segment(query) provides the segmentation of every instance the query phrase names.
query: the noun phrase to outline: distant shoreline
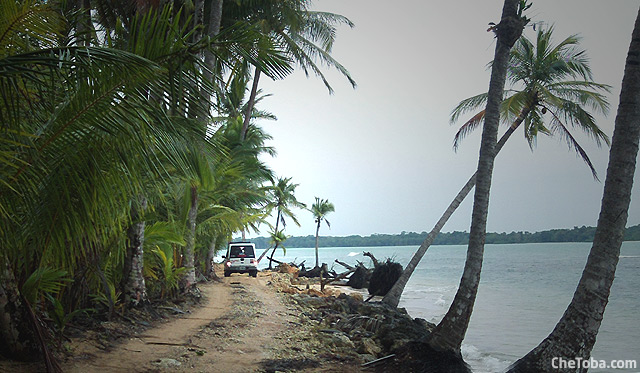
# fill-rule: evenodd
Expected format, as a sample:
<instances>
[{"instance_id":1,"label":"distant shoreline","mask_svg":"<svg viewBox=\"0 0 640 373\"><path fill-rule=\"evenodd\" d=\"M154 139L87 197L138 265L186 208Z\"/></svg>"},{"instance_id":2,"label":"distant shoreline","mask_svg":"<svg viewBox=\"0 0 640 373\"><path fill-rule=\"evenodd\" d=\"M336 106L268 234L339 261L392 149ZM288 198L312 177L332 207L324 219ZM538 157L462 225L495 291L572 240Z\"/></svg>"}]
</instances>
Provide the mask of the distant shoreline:
<instances>
[{"instance_id":1,"label":"distant shoreline","mask_svg":"<svg viewBox=\"0 0 640 373\"><path fill-rule=\"evenodd\" d=\"M486 244L545 243L560 242L592 242L596 227L581 226L570 229L555 229L531 233L525 231L506 233L487 233ZM418 246L423 242L428 233L403 232L399 234L373 234L369 236L352 235L348 236L320 236L320 247L366 247L389 246ZM447 233L440 233L432 245L466 245L468 241L468 232L455 231ZM310 235L306 236L296 236L288 238L284 243L284 247L309 248L315 247L315 236ZM624 239L626 241L640 241L640 225L627 227ZM265 249L271 247L270 238L264 237L249 239L256 244L257 249Z\"/></svg>"}]
</instances>

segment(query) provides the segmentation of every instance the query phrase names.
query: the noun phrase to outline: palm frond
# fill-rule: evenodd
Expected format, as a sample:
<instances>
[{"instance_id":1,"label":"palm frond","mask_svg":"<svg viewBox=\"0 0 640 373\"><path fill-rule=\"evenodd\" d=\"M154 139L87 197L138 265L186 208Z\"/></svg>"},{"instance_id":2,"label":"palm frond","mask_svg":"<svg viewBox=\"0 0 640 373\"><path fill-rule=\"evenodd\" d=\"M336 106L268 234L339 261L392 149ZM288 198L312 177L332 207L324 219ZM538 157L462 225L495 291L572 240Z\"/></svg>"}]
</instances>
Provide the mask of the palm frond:
<instances>
[{"instance_id":1,"label":"palm frond","mask_svg":"<svg viewBox=\"0 0 640 373\"><path fill-rule=\"evenodd\" d=\"M469 134L479 127L484 121L485 114L485 110L482 110L471 118L461 126L454 137L454 142L453 147L456 152L460 145L461 141Z\"/></svg>"},{"instance_id":2,"label":"palm frond","mask_svg":"<svg viewBox=\"0 0 640 373\"><path fill-rule=\"evenodd\" d=\"M460 119L460 116L471 111L475 111L482 108L486 105L487 99L487 93L481 93L483 94L476 95L463 100L452 110L450 117L450 123L452 124L456 122Z\"/></svg>"},{"instance_id":3,"label":"palm frond","mask_svg":"<svg viewBox=\"0 0 640 373\"><path fill-rule=\"evenodd\" d=\"M575 151L580 158L585 162L591 171L593 176L595 180L600 181L596 170L586 152L579 144L565 125L561 120L556 114L552 112L553 116L551 130L552 133L558 135L565 140L569 148Z\"/></svg>"}]
</instances>

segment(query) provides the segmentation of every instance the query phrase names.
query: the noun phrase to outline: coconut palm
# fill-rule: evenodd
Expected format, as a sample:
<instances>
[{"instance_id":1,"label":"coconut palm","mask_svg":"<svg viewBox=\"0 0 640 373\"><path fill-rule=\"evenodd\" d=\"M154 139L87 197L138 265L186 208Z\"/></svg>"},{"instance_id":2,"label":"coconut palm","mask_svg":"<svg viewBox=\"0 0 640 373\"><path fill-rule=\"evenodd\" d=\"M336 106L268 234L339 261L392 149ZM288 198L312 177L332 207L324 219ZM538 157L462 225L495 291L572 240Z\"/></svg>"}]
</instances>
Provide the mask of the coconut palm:
<instances>
[{"instance_id":1,"label":"coconut palm","mask_svg":"<svg viewBox=\"0 0 640 373\"><path fill-rule=\"evenodd\" d=\"M589 110L607 114L609 106L604 93L609 92L610 86L594 82L585 51L577 49L580 38L572 35L556 45L552 43L552 28L545 29L541 29L537 32L535 45L524 37L519 39L510 54L508 80L514 88L505 91L506 96L501 105L503 122L512 123L496 145L496 155L518 127L524 123L524 135L529 145L533 145L538 134L557 135L566 140L569 147L577 152L587 164L593 175L597 177L595 170L585 151L578 143L570 131L571 127L580 129L590 135L598 145L609 142L607 135L600 130ZM449 218L476 184L475 173L456 196L414 255L400 278L389 293L384 297L383 302L393 306L397 306L405 286L414 270ZM488 95L486 93L462 100L453 111L451 121L455 122L466 112L476 110L486 103ZM471 119L464 123L456 135L453 146L457 147L466 134L478 127L485 117L485 111L481 110L473 115Z\"/></svg>"},{"instance_id":2,"label":"coconut palm","mask_svg":"<svg viewBox=\"0 0 640 373\"><path fill-rule=\"evenodd\" d=\"M627 220L640 139L640 9L632 35L632 41L628 52L611 148L600 213L592 248L577 288L570 304L552 332L535 348L511 367L508 372L548 372L552 367L553 358L563 358L567 361L576 361L581 358L588 362L601 323L615 274ZM581 366L570 371L587 372L586 368Z\"/></svg>"},{"instance_id":3,"label":"coconut palm","mask_svg":"<svg viewBox=\"0 0 640 373\"><path fill-rule=\"evenodd\" d=\"M258 158L263 154L272 154L273 149L263 144L270 137L258 126L251 126L244 141L239 142L239 133L242 123L240 116L229 119L226 124L215 133L214 137L229 149L226 157L222 157L217 160L214 169L214 187L202 195L208 204L198 215L202 215L200 227L203 231L203 236L209 240L205 272L208 277L214 275L211 265L214 254L216 250L231 239L233 233L240 230L244 231L252 228L256 231L258 223L265 222L266 215L261 207L267 203L266 196L266 189L261 185L271 177L271 172Z\"/></svg>"},{"instance_id":4,"label":"coconut palm","mask_svg":"<svg viewBox=\"0 0 640 373\"><path fill-rule=\"evenodd\" d=\"M276 231L270 232L270 237L271 241L274 245L274 250L278 247L282 248L284 254L286 254L286 249L283 245L284 242L289 238L284 232L284 230L278 230L280 231Z\"/></svg>"},{"instance_id":5,"label":"coconut palm","mask_svg":"<svg viewBox=\"0 0 640 373\"><path fill-rule=\"evenodd\" d=\"M327 200L316 197L313 205L312 203L311 211L314 217L316 223L315 248L315 256L316 262L315 267L319 267L318 249L319 245L319 232L322 221L325 221L328 227L330 228L330 222L326 219L326 215L330 213L335 211L334 205Z\"/></svg>"},{"instance_id":6,"label":"coconut palm","mask_svg":"<svg viewBox=\"0 0 640 373\"><path fill-rule=\"evenodd\" d=\"M486 117L484 122L480 153L476 175L476 183L467 257L463 273L457 293L447 313L429 336L428 342L431 347L439 351L453 351L458 355L471 316L479 283L482 264L490 190L500 116L500 110L509 62L510 51L514 44L520 36L528 20L518 13L518 5L522 7L525 1L505 0L501 21L496 27L495 32L497 36L496 48L487 98Z\"/></svg>"},{"instance_id":7,"label":"coconut palm","mask_svg":"<svg viewBox=\"0 0 640 373\"><path fill-rule=\"evenodd\" d=\"M286 227L286 217L290 218L297 226L300 226L299 222L292 209L295 208L299 208L303 209L307 206L303 203L298 201L295 196L295 190L298 186L298 184L291 183L291 178L277 178L269 188L270 200L266 207L266 211L276 211L276 223L273 232L281 234ZM272 259L280 241L275 241L275 246L271 252L269 268L272 268ZM266 249L257 260L260 261L267 251ZM282 229L278 229L281 222L282 224Z\"/></svg>"},{"instance_id":8,"label":"coconut palm","mask_svg":"<svg viewBox=\"0 0 640 373\"><path fill-rule=\"evenodd\" d=\"M223 10L227 21L243 21L255 26L265 35L291 59L300 66L308 76L311 71L322 80L331 93L332 88L318 65L318 61L327 66L336 68L355 88L355 82L345 67L330 56L336 34L336 26L342 24L354 27L353 23L345 17L333 13L313 11L309 10L310 2L301 0L287 0L281 1L265 0L251 1L248 7L246 2L225 2ZM242 136L246 133L253 108L262 70L261 66L256 66L250 95L243 125ZM257 44L258 52L260 55L262 46Z\"/></svg>"},{"instance_id":9,"label":"coconut palm","mask_svg":"<svg viewBox=\"0 0 640 373\"><path fill-rule=\"evenodd\" d=\"M171 92L172 85L191 85L193 75L169 75L166 68L150 60L121 50L95 47L79 47L60 45L65 27L63 20L46 3L2 1L0 16L0 84L3 88L3 101L0 112L3 124L0 145L0 254L3 295L11 302L20 298L20 287L31 274L47 266L66 271L70 277L80 274L83 284L89 282L92 291L110 293L106 288L116 282L101 272L108 265L111 269L120 264L124 235L123 228L130 224L129 203L130 197L144 194L147 175L166 176L166 164L182 170L185 162L175 150L178 144L204 143L203 131L188 121L169 116L165 108L170 107L169 95L154 94L159 100L156 105L149 104L150 93ZM14 314L5 314L10 309L2 307L2 319L11 321L0 325L2 349L10 355L37 356L28 347L33 345L33 336L23 336L38 325L24 318L30 305L17 301Z\"/></svg>"}]
</instances>

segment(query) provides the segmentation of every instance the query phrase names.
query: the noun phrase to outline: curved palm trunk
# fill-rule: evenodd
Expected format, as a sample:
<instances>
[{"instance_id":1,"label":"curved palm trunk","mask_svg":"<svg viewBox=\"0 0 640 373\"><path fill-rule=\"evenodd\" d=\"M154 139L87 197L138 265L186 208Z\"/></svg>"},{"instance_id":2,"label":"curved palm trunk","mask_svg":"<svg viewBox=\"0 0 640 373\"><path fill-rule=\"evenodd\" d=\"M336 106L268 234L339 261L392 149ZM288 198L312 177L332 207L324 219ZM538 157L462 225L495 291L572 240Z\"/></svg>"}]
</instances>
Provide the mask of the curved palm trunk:
<instances>
[{"instance_id":1,"label":"curved palm trunk","mask_svg":"<svg viewBox=\"0 0 640 373\"><path fill-rule=\"evenodd\" d=\"M272 269L272 265L273 257L278 246L279 242L277 240L269 258L269 264L268 269L270 270ZM279 208L277 214L277 219L274 232L277 234L278 230L279 223L281 219L281 212ZM268 250L267 248L265 251L258 260L258 263L260 260Z\"/></svg>"},{"instance_id":2,"label":"curved palm trunk","mask_svg":"<svg viewBox=\"0 0 640 373\"><path fill-rule=\"evenodd\" d=\"M321 221L322 220L318 219L316 232L315 239L315 267L319 267L319 251L318 253L319 245L319 231L321 223Z\"/></svg>"},{"instance_id":3,"label":"curved palm trunk","mask_svg":"<svg viewBox=\"0 0 640 373\"><path fill-rule=\"evenodd\" d=\"M134 306L147 302L147 296L145 282L143 274L143 252L145 221L139 221L141 213L146 209L147 205L146 197L140 195L140 207L132 206L131 211L131 216L132 224L127 231L128 244L125 256L123 275L123 291L127 305Z\"/></svg>"},{"instance_id":4,"label":"curved palm trunk","mask_svg":"<svg viewBox=\"0 0 640 373\"><path fill-rule=\"evenodd\" d=\"M272 249L271 253L269 257L269 264L268 269L271 270L272 268L273 257L277 248L278 248L279 244L279 242L276 242L273 249Z\"/></svg>"},{"instance_id":5,"label":"curved palm trunk","mask_svg":"<svg viewBox=\"0 0 640 373\"><path fill-rule=\"evenodd\" d=\"M267 247L262 253L260 256L259 258L258 256L257 262L260 262L268 252L269 250Z\"/></svg>"},{"instance_id":6,"label":"curved palm trunk","mask_svg":"<svg viewBox=\"0 0 640 373\"><path fill-rule=\"evenodd\" d=\"M518 0L505 0L500 24L496 25L497 42L488 94L485 121L483 129L477 173L467 258L459 287L453 302L446 315L429 336L428 344L437 351L453 351L458 354L467 329L472 312L478 287L482 265L491 182L500 115L499 108L502 101L510 49L521 34L525 23L517 16Z\"/></svg>"},{"instance_id":7,"label":"curved palm trunk","mask_svg":"<svg viewBox=\"0 0 640 373\"><path fill-rule=\"evenodd\" d=\"M600 214L592 247L582 275L572 300L562 317L550 335L535 348L511 367L508 372L531 372L564 371L559 369L553 369L554 358L563 358L568 361L580 358L588 361L601 323L614 277L627 220L640 137L640 10L636 21L627 58L615 128L610 151L610 157L604 189ZM580 367L570 371L587 371Z\"/></svg>"},{"instance_id":8,"label":"curved palm trunk","mask_svg":"<svg viewBox=\"0 0 640 373\"><path fill-rule=\"evenodd\" d=\"M249 124L251 116L255 103L261 71L258 67L256 67L254 77L252 88L247 106L240 137L242 141L245 139Z\"/></svg>"},{"instance_id":9,"label":"curved palm trunk","mask_svg":"<svg viewBox=\"0 0 640 373\"><path fill-rule=\"evenodd\" d=\"M446 223L476 184L476 172L471 177L458 193L422 243L390 291L383 297L382 302L395 308L397 307L405 287L409 280L415 269ZM528 105L522 111L518 117L503 135L496 145L495 152L497 155L507 141L528 115L532 108Z\"/></svg>"},{"instance_id":10,"label":"curved palm trunk","mask_svg":"<svg viewBox=\"0 0 640 373\"><path fill-rule=\"evenodd\" d=\"M191 199L190 208L188 214L187 231L186 238L185 257L183 266L188 269L185 276L185 289L191 288L196 282L194 259L195 245L195 237L196 223L198 200L197 186L191 186Z\"/></svg>"}]
</instances>

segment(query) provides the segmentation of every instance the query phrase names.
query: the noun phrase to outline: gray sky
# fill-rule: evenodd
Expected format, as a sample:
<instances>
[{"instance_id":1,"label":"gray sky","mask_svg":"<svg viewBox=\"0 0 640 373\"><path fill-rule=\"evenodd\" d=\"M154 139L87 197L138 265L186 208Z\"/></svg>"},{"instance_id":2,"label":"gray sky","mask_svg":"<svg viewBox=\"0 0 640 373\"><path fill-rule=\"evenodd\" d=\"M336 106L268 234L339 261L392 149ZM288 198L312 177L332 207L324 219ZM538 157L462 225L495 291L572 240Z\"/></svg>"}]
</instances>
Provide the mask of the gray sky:
<instances>
[{"instance_id":1,"label":"gray sky","mask_svg":"<svg viewBox=\"0 0 640 373\"><path fill-rule=\"evenodd\" d=\"M359 84L355 91L342 76L331 71L326 74L336 92L330 96L320 79L298 72L282 81L261 80L261 90L274 95L262 101L260 107L276 115L279 121L259 123L275 138L271 144L279 151L276 158L266 160L279 176L291 177L299 185L296 196L310 206L316 196L328 199L335 204L336 211L328 216L332 229L322 226L321 235L342 235L429 231L460 188L476 169L481 131L466 138L458 152L452 150L452 141L458 125L449 125L450 112L460 100L488 90L489 72L485 66L493 57L495 42L492 33L486 32L489 22L499 22L503 0L422 1L336 0L315 0L315 8L344 15L355 23L355 29L340 28L332 55L348 69ZM532 231L596 224L604 182L595 182L587 166L558 139L540 135L532 153L519 128L496 159L492 188L488 230L497 232ZM599 126L608 134L612 135L625 59L639 2L632 0L535 0L527 15L534 21L555 25L555 40L559 41L572 34L580 34L583 39L581 45L588 53L596 81L614 86L610 96L611 112L607 117L598 117ZM589 154L602 180L606 173L609 149L596 147L591 140L580 134L577 138ZM471 194L442 231L469 230L472 201ZM310 212L298 211L301 228L289 223L286 230L287 235L308 235L316 233ZM640 223L640 190L637 173L628 226ZM526 34L534 38L534 31L528 26Z\"/></svg>"}]
</instances>

